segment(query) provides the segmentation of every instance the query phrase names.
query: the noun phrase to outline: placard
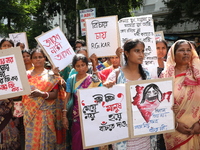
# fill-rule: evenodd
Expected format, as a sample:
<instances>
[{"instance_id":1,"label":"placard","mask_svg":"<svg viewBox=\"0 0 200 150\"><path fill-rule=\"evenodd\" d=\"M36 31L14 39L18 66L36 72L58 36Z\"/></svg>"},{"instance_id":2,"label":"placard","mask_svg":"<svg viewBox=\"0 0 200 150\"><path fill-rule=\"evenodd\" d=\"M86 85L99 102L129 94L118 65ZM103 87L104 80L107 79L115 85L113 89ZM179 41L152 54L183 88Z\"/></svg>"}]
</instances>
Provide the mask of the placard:
<instances>
[{"instance_id":1,"label":"placard","mask_svg":"<svg viewBox=\"0 0 200 150\"><path fill-rule=\"evenodd\" d=\"M111 88L102 87L87 89L82 89L78 90L79 100L79 110L81 125L82 134L83 148L85 149L93 147L98 147L100 146L127 140L130 137L128 129L128 121L127 104L125 92L125 85L123 84L121 85L116 85Z\"/></svg>"},{"instance_id":2,"label":"placard","mask_svg":"<svg viewBox=\"0 0 200 150\"><path fill-rule=\"evenodd\" d=\"M152 15L146 15L144 16L123 18L118 21L119 25L119 31L121 43L122 47L128 39L138 39L144 42L145 46L144 52L145 56L143 64L144 66L152 64L157 65L157 58L156 47L154 30L154 26L153 22Z\"/></svg>"},{"instance_id":3,"label":"placard","mask_svg":"<svg viewBox=\"0 0 200 150\"><path fill-rule=\"evenodd\" d=\"M85 19L90 18L95 18L96 16L96 8L90 8L88 9L81 10L79 11L80 15L80 23L82 37L83 36L87 35L86 34L86 30Z\"/></svg>"},{"instance_id":4,"label":"placard","mask_svg":"<svg viewBox=\"0 0 200 150\"><path fill-rule=\"evenodd\" d=\"M21 49L18 47L14 47L16 48L11 48L3 50L0 50L0 94L1 100L8 98L15 97L23 95L27 95L31 93L31 91L27 76L25 67L23 59L21 52Z\"/></svg>"},{"instance_id":5,"label":"placard","mask_svg":"<svg viewBox=\"0 0 200 150\"><path fill-rule=\"evenodd\" d=\"M173 132L175 131L174 126L175 123L173 110L171 109L174 103L173 88L173 78L165 78L165 79L143 80L139 81L135 81L126 83L127 98L131 101L131 108L132 112L131 116L130 121L132 125L131 130L131 137L140 137L144 136L164 133L169 132Z\"/></svg>"},{"instance_id":6,"label":"placard","mask_svg":"<svg viewBox=\"0 0 200 150\"><path fill-rule=\"evenodd\" d=\"M58 67L59 67L60 70L62 70L72 62L73 57L75 54L75 53L65 36L59 27L57 27L35 38L39 44L45 51L44 51L49 60L53 66Z\"/></svg>"},{"instance_id":7,"label":"placard","mask_svg":"<svg viewBox=\"0 0 200 150\"><path fill-rule=\"evenodd\" d=\"M86 19L86 30L87 34L86 39L87 39L88 55L90 56L94 53L99 57L115 56L116 54L116 50L119 46L119 41L118 26L118 22L117 24L118 17L116 16L109 16L105 17L101 17L89 19Z\"/></svg>"},{"instance_id":8,"label":"placard","mask_svg":"<svg viewBox=\"0 0 200 150\"><path fill-rule=\"evenodd\" d=\"M156 32L155 33L155 40L165 40L163 31L158 31Z\"/></svg>"},{"instance_id":9,"label":"placard","mask_svg":"<svg viewBox=\"0 0 200 150\"><path fill-rule=\"evenodd\" d=\"M25 47L25 49L29 49L27 37L26 32L22 32L20 33L10 33L9 36L10 39L13 40L13 41L15 45L15 47L18 42L23 43L24 43Z\"/></svg>"}]
</instances>

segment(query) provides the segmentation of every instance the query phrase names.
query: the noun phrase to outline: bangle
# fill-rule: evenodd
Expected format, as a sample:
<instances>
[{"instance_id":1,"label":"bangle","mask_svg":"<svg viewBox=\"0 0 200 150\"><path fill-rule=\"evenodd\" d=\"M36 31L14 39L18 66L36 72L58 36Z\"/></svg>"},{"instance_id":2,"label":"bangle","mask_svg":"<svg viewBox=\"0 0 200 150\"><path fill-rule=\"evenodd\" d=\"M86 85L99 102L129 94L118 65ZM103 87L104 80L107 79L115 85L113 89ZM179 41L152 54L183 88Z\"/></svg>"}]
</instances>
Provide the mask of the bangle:
<instances>
[{"instance_id":1,"label":"bangle","mask_svg":"<svg viewBox=\"0 0 200 150\"><path fill-rule=\"evenodd\" d=\"M64 112L65 112L69 111L66 109L61 110Z\"/></svg>"},{"instance_id":2,"label":"bangle","mask_svg":"<svg viewBox=\"0 0 200 150\"><path fill-rule=\"evenodd\" d=\"M47 92L44 93L47 95L45 98L46 99L50 98L49 97L49 93Z\"/></svg>"},{"instance_id":3,"label":"bangle","mask_svg":"<svg viewBox=\"0 0 200 150\"><path fill-rule=\"evenodd\" d=\"M178 127L179 123L177 121L175 128L176 130Z\"/></svg>"}]
</instances>

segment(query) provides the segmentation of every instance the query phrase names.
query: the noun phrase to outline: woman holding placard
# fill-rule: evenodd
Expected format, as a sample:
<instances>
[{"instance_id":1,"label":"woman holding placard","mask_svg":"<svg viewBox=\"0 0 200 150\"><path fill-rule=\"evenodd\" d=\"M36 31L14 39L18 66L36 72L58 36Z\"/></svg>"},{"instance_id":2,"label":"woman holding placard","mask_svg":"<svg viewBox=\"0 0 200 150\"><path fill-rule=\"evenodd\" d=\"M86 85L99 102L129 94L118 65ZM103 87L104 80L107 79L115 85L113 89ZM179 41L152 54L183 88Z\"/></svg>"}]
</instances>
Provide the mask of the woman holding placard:
<instances>
[{"instance_id":1,"label":"woman holding placard","mask_svg":"<svg viewBox=\"0 0 200 150\"><path fill-rule=\"evenodd\" d=\"M13 121L13 99L12 98L8 99L0 100L0 137L1 140L0 145L0 149L11 150L16 150L20 148L20 143L19 132L17 128L16 127L16 122ZM9 48L14 47L14 43L12 40L8 39L3 39L0 43L0 50L8 49Z\"/></svg>"},{"instance_id":2,"label":"woman holding placard","mask_svg":"<svg viewBox=\"0 0 200 150\"><path fill-rule=\"evenodd\" d=\"M144 50L145 46L143 42L139 40L127 40L124 45L124 53L125 65L119 69L116 69L112 72L110 74L107 79L107 80L104 84L104 86L108 87L108 88L113 86L116 82L118 84L136 80L143 80L150 79L149 74L146 70L143 69L141 64L142 64L144 57ZM150 138L149 136L145 136L147 137L134 138L127 141L122 142L114 144L113 145L113 149L126 149L130 150L135 149L142 149L147 150L151 149ZM123 49L119 48L116 50L122 52L122 50Z\"/></svg>"},{"instance_id":3,"label":"woman holding placard","mask_svg":"<svg viewBox=\"0 0 200 150\"><path fill-rule=\"evenodd\" d=\"M35 69L27 71L27 75L30 86L32 91L30 95L24 95L22 100L24 107L24 116L25 138L25 149L30 150L53 149L65 149L65 134L63 134L65 130L63 130L61 122L61 113L62 115L61 109L62 103L65 97L65 93L64 89L60 85L60 81L62 81L61 77L52 73L44 68L44 65L46 58L43 51L40 49L34 49L31 54L31 59Z\"/></svg>"},{"instance_id":4,"label":"woman holding placard","mask_svg":"<svg viewBox=\"0 0 200 150\"><path fill-rule=\"evenodd\" d=\"M83 149L82 144L81 130L80 123L79 112L78 105L78 101L77 90L79 89L97 87L102 85L99 79L95 78L91 75L87 73L88 69L88 61L87 57L82 54L76 54L72 60L72 64L73 68L79 73L73 75L68 78L67 83L67 94L64 105L63 110L63 124L65 128L69 130L69 132L71 132L72 139L71 140L71 146L72 150L81 150Z\"/></svg>"},{"instance_id":5,"label":"woman holding placard","mask_svg":"<svg viewBox=\"0 0 200 150\"><path fill-rule=\"evenodd\" d=\"M193 149L196 150L200 150L200 91L200 61L198 56L194 48L190 42L185 40L179 40L173 44L168 53L166 65L164 70L161 74L161 78L173 77L175 78L174 83L174 104L173 109L175 113L175 122L176 120L175 127L176 131L174 132L164 134L165 144L167 150L189 150Z\"/></svg>"}]
</instances>

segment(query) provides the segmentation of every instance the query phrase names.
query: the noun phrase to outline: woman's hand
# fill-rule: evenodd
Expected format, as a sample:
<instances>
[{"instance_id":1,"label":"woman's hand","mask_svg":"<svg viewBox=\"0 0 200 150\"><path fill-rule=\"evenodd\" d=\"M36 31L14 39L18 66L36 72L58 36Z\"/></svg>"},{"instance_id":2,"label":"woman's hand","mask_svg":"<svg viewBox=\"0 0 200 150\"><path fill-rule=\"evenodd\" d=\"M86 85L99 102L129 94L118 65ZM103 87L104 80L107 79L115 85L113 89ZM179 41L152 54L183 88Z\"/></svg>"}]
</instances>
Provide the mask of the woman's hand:
<instances>
[{"instance_id":1,"label":"woman's hand","mask_svg":"<svg viewBox=\"0 0 200 150\"><path fill-rule=\"evenodd\" d=\"M187 134L190 135L192 131L192 129L191 129L186 125L183 123L181 123L179 122L177 127L176 130L181 133L183 134Z\"/></svg>"},{"instance_id":2,"label":"woman's hand","mask_svg":"<svg viewBox=\"0 0 200 150\"><path fill-rule=\"evenodd\" d=\"M93 53L90 57L89 59L91 60L93 67L95 67L95 69L98 64L98 59L96 55L96 54Z\"/></svg>"},{"instance_id":3,"label":"woman's hand","mask_svg":"<svg viewBox=\"0 0 200 150\"><path fill-rule=\"evenodd\" d=\"M115 85L115 81L107 81L103 83L103 87L104 86L108 88L114 87L112 86Z\"/></svg>"},{"instance_id":4,"label":"woman's hand","mask_svg":"<svg viewBox=\"0 0 200 150\"><path fill-rule=\"evenodd\" d=\"M53 70L54 75L60 75L59 72L60 72L59 67L53 67L52 72Z\"/></svg>"},{"instance_id":5,"label":"woman's hand","mask_svg":"<svg viewBox=\"0 0 200 150\"><path fill-rule=\"evenodd\" d=\"M197 121L196 124L195 122L191 128L192 129L191 134L200 134L200 121Z\"/></svg>"},{"instance_id":6,"label":"woman's hand","mask_svg":"<svg viewBox=\"0 0 200 150\"><path fill-rule=\"evenodd\" d=\"M69 123L67 117L63 117L62 123L63 121L63 127L68 130L69 130Z\"/></svg>"},{"instance_id":7,"label":"woman's hand","mask_svg":"<svg viewBox=\"0 0 200 150\"><path fill-rule=\"evenodd\" d=\"M43 92L37 89L35 89L35 90L31 92L30 97L44 97L46 95L45 92Z\"/></svg>"},{"instance_id":8,"label":"woman's hand","mask_svg":"<svg viewBox=\"0 0 200 150\"><path fill-rule=\"evenodd\" d=\"M122 55L123 49L120 47L118 47L116 51L116 55L120 58L121 53Z\"/></svg>"},{"instance_id":9,"label":"woman's hand","mask_svg":"<svg viewBox=\"0 0 200 150\"><path fill-rule=\"evenodd\" d=\"M179 109L179 105L178 104L174 104L172 107L172 109L176 116L177 112L178 114Z\"/></svg>"}]
</instances>

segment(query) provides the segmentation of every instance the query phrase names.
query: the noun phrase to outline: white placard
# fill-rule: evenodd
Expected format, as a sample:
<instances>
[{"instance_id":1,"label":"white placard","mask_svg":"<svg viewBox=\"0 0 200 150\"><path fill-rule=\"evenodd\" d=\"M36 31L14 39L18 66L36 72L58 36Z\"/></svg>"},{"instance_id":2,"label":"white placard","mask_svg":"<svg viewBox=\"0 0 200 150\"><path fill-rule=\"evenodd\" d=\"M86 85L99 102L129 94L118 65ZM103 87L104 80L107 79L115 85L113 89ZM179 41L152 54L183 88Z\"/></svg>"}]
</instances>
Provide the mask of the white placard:
<instances>
[{"instance_id":1,"label":"white placard","mask_svg":"<svg viewBox=\"0 0 200 150\"><path fill-rule=\"evenodd\" d=\"M132 118L131 120L133 121L132 128L132 137L133 137L157 134L174 131L174 114L171 108L172 108L173 104L174 104L173 91L173 82L172 78L160 79L141 81L137 81L129 83L128 84L130 87L130 94L132 114Z\"/></svg>"},{"instance_id":2,"label":"white placard","mask_svg":"<svg viewBox=\"0 0 200 150\"><path fill-rule=\"evenodd\" d=\"M0 100L13 97L18 96L30 94L31 91L29 83L27 77L25 67L22 56L21 51L21 50L19 47L15 48L17 47L3 50L0 51Z\"/></svg>"},{"instance_id":3,"label":"white placard","mask_svg":"<svg viewBox=\"0 0 200 150\"><path fill-rule=\"evenodd\" d=\"M80 15L80 20L81 32L82 36L85 36L86 34L86 30L85 19L90 18L95 18L96 16L96 8L90 8L88 9L81 10L79 11Z\"/></svg>"},{"instance_id":4,"label":"white placard","mask_svg":"<svg viewBox=\"0 0 200 150\"><path fill-rule=\"evenodd\" d=\"M163 31L158 31L156 32L155 33L155 40L166 40L164 39L164 35Z\"/></svg>"},{"instance_id":5,"label":"white placard","mask_svg":"<svg viewBox=\"0 0 200 150\"><path fill-rule=\"evenodd\" d=\"M99 57L112 56L116 55L115 52L119 45L118 22L117 24L118 17L116 16L109 16L105 17L101 17L89 19L86 19L86 27L87 37L86 35L87 40L88 54L90 56L94 53Z\"/></svg>"},{"instance_id":6,"label":"white placard","mask_svg":"<svg viewBox=\"0 0 200 150\"><path fill-rule=\"evenodd\" d=\"M87 89L78 90L79 94L79 113L81 117L81 124L83 144L84 149L93 147L97 147L111 143L115 143L121 141L127 140L129 137L128 124L128 120L127 105L125 93L125 85L116 85L111 88L102 87ZM92 141L91 139L92 136Z\"/></svg>"},{"instance_id":7,"label":"white placard","mask_svg":"<svg viewBox=\"0 0 200 150\"><path fill-rule=\"evenodd\" d=\"M10 33L9 36L10 39L13 40L13 41L15 45L15 47L18 42L26 44L25 45L25 49L29 49L27 37L26 32L23 32L19 33Z\"/></svg>"},{"instance_id":8,"label":"white placard","mask_svg":"<svg viewBox=\"0 0 200 150\"><path fill-rule=\"evenodd\" d=\"M35 38L38 42L41 47L45 50L45 54L46 54L49 60L54 66L59 67L60 70L62 70L72 62L72 59L75 54L75 53L65 36L59 27L57 27Z\"/></svg>"},{"instance_id":9,"label":"white placard","mask_svg":"<svg viewBox=\"0 0 200 150\"><path fill-rule=\"evenodd\" d=\"M152 16L153 15L146 15L144 16L123 18L118 21L119 23L119 31L121 43L122 47L128 39L138 39L144 42L145 46L145 58L143 63L145 66L151 64L157 65L157 57L155 40L154 27Z\"/></svg>"}]
</instances>

